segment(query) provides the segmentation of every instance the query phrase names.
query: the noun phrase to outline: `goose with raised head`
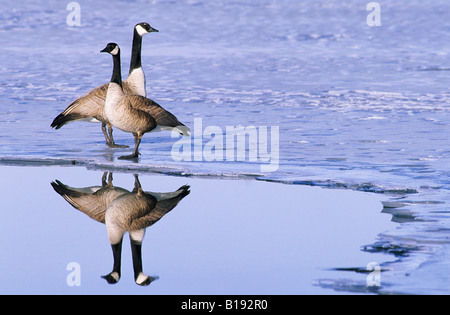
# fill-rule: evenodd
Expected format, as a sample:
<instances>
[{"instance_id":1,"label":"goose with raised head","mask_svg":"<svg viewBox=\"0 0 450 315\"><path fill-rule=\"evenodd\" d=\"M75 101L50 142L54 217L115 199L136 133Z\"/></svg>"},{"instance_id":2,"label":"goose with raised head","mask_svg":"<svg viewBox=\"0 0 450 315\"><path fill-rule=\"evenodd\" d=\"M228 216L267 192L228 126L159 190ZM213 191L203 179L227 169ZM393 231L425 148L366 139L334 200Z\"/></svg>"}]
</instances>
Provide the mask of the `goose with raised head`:
<instances>
[{"instance_id":1,"label":"goose with raised head","mask_svg":"<svg viewBox=\"0 0 450 315\"><path fill-rule=\"evenodd\" d=\"M135 179L133 192L112 185L112 173L106 184L106 172L102 179L102 187L71 188L57 180L51 184L56 192L60 195L76 209L84 213L94 220L105 224L113 253L113 270L107 275L101 277L111 284L116 284L121 278L121 257L123 236L128 230L131 245L135 283L142 286L148 285L157 278L143 274L142 255L142 243L145 233L145 229L159 221L163 216L175 208L181 200L190 194L190 186L185 185L173 192L164 193L144 192L139 181L138 175L134 175Z\"/></svg>"},{"instance_id":2,"label":"goose with raised head","mask_svg":"<svg viewBox=\"0 0 450 315\"><path fill-rule=\"evenodd\" d=\"M68 107L53 120L51 127L58 129L70 122L79 120L83 121L98 122L102 122L102 131L106 140L106 144L111 147L117 147L121 148L129 146L115 144L112 126L105 114L105 103L109 82L92 90L86 94L72 102ZM131 59L128 78L123 83L123 89L125 93L132 95L137 95L146 96L146 85L145 76L141 62L142 38L145 34L158 31L145 22L135 24L133 38ZM108 133L105 127L108 126Z\"/></svg>"},{"instance_id":3,"label":"goose with raised head","mask_svg":"<svg viewBox=\"0 0 450 315\"><path fill-rule=\"evenodd\" d=\"M121 77L120 50L119 46L115 43L110 43L100 52L106 52L112 55L113 59L113 73L108 88L105 104L105 113L107 118L113 126L125 132L133 133L135 141L135 148L132 155L122 156L118 159L134 159L139 157L139 146L143 135L148 132L166 130L174 130L185 136L190 136L190 129L182 123L171 113L152 100L142 96L136 95L128 95L124 92Z\"/></svg>"}]
</instances>

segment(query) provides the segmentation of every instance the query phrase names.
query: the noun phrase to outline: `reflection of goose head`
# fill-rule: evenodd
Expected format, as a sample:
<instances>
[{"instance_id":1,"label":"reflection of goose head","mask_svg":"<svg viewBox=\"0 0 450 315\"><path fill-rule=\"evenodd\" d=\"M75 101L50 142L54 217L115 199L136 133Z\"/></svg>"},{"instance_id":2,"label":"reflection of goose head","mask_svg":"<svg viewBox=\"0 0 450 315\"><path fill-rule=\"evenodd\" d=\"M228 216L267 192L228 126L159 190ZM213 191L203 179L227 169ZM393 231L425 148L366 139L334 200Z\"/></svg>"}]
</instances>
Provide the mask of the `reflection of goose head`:
<instances>
[{"instance_id":1,"label":"reflection of goose head","mask_svg":"<svg viewBox=\"0 0 450 315\"><path fill-rule=\"evenodd\" d=\"M159 193L144 192L142 188L137 175L135 175L135 185L132 192L112 186L112 177L107 185L105 181L106 174L104 174L102 187L78 188L71 188L58 181L52 185L56 192L69 202L72 206L86 214L95 220L106 224L107 232L111 245L114 261L112 272L102 277L109 283L114 284L120 280L121 272L121 256L123 235L128 231L129 233L132 252L134 274L135 282L139 285L148 285L156 278L143 274L141 248L146 228L157 222L166 214L176 207L179 202L190 193L190 186L182 186L176 192Z\"/></svg>"}]
</instances>

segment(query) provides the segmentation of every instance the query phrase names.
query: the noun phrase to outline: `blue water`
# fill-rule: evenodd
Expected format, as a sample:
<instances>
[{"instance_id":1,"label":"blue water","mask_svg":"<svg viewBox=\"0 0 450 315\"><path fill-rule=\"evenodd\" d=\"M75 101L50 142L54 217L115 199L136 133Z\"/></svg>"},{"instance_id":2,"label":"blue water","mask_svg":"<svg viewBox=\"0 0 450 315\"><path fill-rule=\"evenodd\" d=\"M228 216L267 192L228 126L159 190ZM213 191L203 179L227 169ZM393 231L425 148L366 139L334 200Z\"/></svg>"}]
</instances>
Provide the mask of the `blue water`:
<instances>
[{"instance_id":1,"label":"blue water","mask_svg":"<svg viewBox=\"0 0 450 315\"><path fill-rule=\"evenodd\" d=\"M447 257L450 226L448 203L450 152L449 127L450 115L450 47L448 43L450 2L442 0L426 3L416 0L381 1L381 27L369 27L366 22L368 1L299 1L277 0L249 1L138 1L81 1L81 27L68 27L66 4L59 1L8 1L0 6L0 107L0 157L2 164L35 161L45 164L72 163L95 167L204 176L247 177L268 181L383 193L387 202L404 202L400 208L386 207L384 211L391 212L399 223L397 229L381 233L377 242L362 249L386 253L399 259L388 267L399 271L389 273L392 289L408 293L450 293L450 287L440 277L450 269L440 257ZM117 161L117 157L131 150L106 148L99 125L80 122L70 124L57 131L50 128L51 121L73 100L93 88L108 81L111 75L111 57L98 52L109 42L115 41L122 47L123 68L128 69L132 27L139 21L146 21L161 31L144 36L143 42L143 64L147 79L147 95L175 114L180 120L192 128L195 118L203 118L203 128L210 126L278 126L280 131L279 169L272 173L261 173L259 163L247 161L174 161L170 153L175 140L167 133L145 135L140 148L141 156L138 163ZM115 130L116 143L133 145L132 136ZM323 285L356 290L354 285L337 281ZM405 274L409 275L409 284L405 285Z\"/></svg>"}]
</instances>

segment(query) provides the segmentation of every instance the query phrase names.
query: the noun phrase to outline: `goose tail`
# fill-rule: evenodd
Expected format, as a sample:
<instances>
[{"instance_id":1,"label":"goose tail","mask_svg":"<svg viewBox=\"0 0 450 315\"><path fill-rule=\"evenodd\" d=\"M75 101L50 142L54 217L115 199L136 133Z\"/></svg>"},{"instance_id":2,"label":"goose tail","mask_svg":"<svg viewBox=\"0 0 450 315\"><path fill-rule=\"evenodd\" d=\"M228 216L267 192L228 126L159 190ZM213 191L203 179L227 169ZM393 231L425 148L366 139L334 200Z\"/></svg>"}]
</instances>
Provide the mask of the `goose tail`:
<instances>
[{"instance_id":1,"label":"goose tail","mask_svg":"<svg viewBox=\"0 0 450 315\"><path fill-rule=\"evenodd\" d=\"M183 136L190 137L191 135L191 133L190 128L184 125L178 125L180 126L176 126L173 130L178 132Z\"/></svg>"},{"instance_id":2,"label":"goose tail","mask_svg":"<svg viewBox=\"0 0 450 315\"><path fill-rule=\"evenodd\" d=\"M51 124L51 127L56 129L57 130L64 126L66 124L72 121L83 119L84 119L88 118L84 115L73 110L79 105L79 100L76 100L70 104L67 108L66 110L65 110L56 117Z\"/></svg>"},{"instance_id":3,"label":"goose tail","mask_svg":"<svg viewBox=\"0 0 450 315\"><path fill-rule=\"evenodd\" d=\"M70 122L78 120L82 120L90 122L100 122L97 118L101 119L106 97L107 92L108 88L108 84L104 84L104 85L97 87L81 97L75 100L62 112L55 118L51 124L52 128L58 129Z\"/></svg>"},{"instance_id":4,"label":"goose tail","mask_svg":"<svg viewBox=\"0 0 450 315\"><path fill-rule=\"evenodd\" d=\"M82 194L81 192L78 192L70 188L58 180L53 181L55 182L51 182L51 184L54 189L57 193L61 195L72 194L76 194L79 196L83 195Z\"/></svg>"},{"instance_id":5,"label":"goose tail","mask_svg":"<svg viewBox=\"0 0 450 315\"><path fill-rule=\"evenodd\" d=\"M79 208L79 204L74 200L87 194L83 193L70 188L62 183L58 180L55 180L55 182L51 182L53 189L75 208Z\"/></svg>"},{"instance_id":6,"label":"goose tail","mask_svg":"<svg viewBox=\"0 0 450 315\"><path fill-rule=\"evenodd\" d=\"M190 194L190 187L189 185L185 185L181 187L176 191L179 192L179 193L176 198L180 201L185 197Z\"/></svg>"},{"instance_id":7,"label":"goose tail","mask_svg":"<svg viewBox=\"0 0 450 315\"><path fill-rule=\"evenodd\" d=\"M158 200L156 208L162 213L166 214L167 213L177 206L180 201L190 194L190 187L189 185L185 185L181 187L177 190L177 191L169 193L155 194Z\"/></svg>"}]
</instances>

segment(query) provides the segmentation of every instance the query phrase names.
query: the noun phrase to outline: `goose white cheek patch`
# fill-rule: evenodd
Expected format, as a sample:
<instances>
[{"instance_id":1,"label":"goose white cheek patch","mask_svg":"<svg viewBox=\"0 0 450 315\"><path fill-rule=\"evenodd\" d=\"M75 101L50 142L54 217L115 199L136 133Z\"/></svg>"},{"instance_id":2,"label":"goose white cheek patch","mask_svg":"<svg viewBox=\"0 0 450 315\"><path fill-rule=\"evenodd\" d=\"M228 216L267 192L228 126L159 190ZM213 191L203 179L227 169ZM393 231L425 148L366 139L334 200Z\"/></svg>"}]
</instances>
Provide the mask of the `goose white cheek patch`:
<instances>
[{"instance_id":1,"label":"goose white cheek patch","mask_svg":"<svg viewBox=\"0 0 450 315\"><path fill-rule=\"evenodd\" d=\"M117 46L111 51L111 55L117 55L119 51L119 47Z\"/></svg>"},{"instance_id":2,"label":"goose white cheek patch","mask_svg":"<svg viewBox=\"0 0 450 315\"><path fill-rule=\"evenodd\" d=\"M137 25L136 28L136 30L140 36L142 36L147 33L148 33L147 30L144 29L141 25Z\"/></svg>"}]
</instances>

